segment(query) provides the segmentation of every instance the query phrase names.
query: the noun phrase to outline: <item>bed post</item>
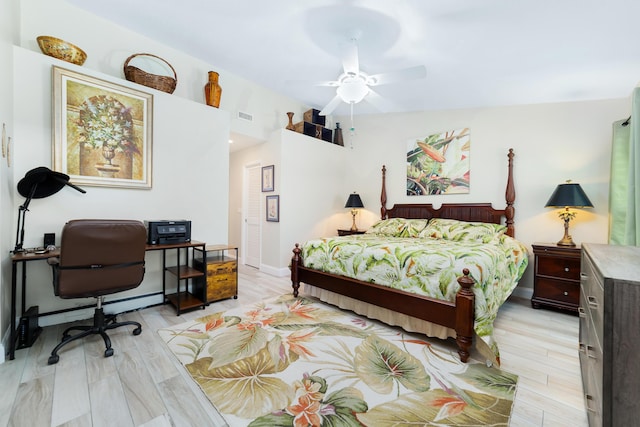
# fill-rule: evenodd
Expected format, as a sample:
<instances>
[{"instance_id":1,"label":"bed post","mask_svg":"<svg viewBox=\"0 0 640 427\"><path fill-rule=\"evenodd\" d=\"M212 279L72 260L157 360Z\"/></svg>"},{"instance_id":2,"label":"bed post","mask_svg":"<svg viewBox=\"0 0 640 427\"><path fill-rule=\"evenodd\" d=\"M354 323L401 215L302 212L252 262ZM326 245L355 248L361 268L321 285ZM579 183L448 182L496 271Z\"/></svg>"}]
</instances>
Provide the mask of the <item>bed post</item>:
<instances>
[{"instance_id":1,"label":"bed post","mask_svg":"<svg viewBox=\"0 0 640 427\"><path fill-rule=\"evenodd\" d=\"M514 215L514 209L513 205L516 197L515 188L513 178L513 159L514 155L512 147L508 153L508 177L505 195L506 205L505 214L507 230L507 235L515 238Z\"/></svg>"},{"instance_id":2,"label":"bed post","mask_svg":"<svg viewBox=\"0 0 640 427\"><path fill-rule=\"evenodd\" d=\"M297 242L293 251L294 254L291 261L291 277L293 292L294 297L297 297L299 292L300 282L298 276L298 267L302 260L300 256L301 250Z\"/></svg>"},{"instance_id":3,"label":"bed post","mask_svg":"<svg viewBox=\"0 0 640 427\"><path fill-rule=\"evenodd\" d=\"M381 219L386 219L386 211L387 213L386 204L387 199L386 192L386 168L384 164L382 167L382 180L381 199L380 197L381 205Z\"/></svg>"},{"instance_id":4,"label":"bed post","mask_svg":"<svg viewBox=\"0 0 640 427\"><path fill-rule=\"evenodd\" d=\"M461 287L456 296L456 342L459 348L458 353L462 362L466 363L470 355L469 351L472 344L474 328L475 310L475 296L472 289L475 281L469 275L469 269L463 268L463 276L459 277L457 280Z\"/></svg>"}]
</instances>

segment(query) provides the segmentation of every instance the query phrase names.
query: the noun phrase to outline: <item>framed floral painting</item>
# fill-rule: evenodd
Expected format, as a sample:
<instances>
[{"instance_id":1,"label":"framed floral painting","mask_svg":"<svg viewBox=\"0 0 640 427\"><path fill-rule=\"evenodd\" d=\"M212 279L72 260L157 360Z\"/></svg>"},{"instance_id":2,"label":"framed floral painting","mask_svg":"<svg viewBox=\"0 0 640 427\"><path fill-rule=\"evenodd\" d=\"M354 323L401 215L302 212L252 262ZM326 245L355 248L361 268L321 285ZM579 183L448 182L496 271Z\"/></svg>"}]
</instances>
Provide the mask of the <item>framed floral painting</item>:
<instances>
[{"instance_id":1,"label":"framed floral painting","mask_svg":"<svg viewBox=\"0 0 640 427\"><path fill-rule=\"evenodd\" d=\"M407 170L406 195L411 196L457 194L469 194L470 170L470 128L463 128L429 135L425 137L412 138L407 141Z\"/></svg>"},{"instance_id":2,"label":"framed floral painting","mask_svg":"<svg viewBox=\"0 0 640 427\"><path fill-rule=\"evenodd\" d=\"M54 136L53 169L70 176L70 181L77 184L99 186L150 189L152 184L152 127L153 95L103 80L54 66L53 71L53 104Z\"/></svg>"}]
</instances>

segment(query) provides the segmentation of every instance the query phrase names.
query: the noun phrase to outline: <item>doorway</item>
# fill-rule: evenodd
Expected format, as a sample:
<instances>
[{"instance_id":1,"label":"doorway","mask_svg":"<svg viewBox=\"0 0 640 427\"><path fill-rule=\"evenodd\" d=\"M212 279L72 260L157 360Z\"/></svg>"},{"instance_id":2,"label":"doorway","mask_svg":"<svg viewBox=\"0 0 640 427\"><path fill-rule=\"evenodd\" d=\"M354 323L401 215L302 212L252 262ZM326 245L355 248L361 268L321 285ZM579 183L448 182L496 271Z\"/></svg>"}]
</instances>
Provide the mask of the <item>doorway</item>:
<instances>
[{"instance_id":1,"label":"doorway","mask_svg":"<svg viewBox=\"0 0 640 427\"><path fill-rule=\"evenodd\" d=\"M244 192L245 196L244 243L245 252L244 260L245 264L259 269L261 262L261 167L259 163L245 166L245 185Z\"/></svg>"}]
</instances>

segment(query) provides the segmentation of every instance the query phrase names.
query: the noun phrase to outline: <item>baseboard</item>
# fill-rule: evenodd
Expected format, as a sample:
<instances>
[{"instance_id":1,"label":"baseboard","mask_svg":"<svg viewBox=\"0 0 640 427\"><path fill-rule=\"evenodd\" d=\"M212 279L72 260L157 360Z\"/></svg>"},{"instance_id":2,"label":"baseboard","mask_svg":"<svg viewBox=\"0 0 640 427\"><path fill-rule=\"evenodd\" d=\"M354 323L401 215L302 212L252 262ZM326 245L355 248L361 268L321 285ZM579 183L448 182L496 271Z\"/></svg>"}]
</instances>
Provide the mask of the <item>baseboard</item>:
<instances>
[{"instance_id":1,"label":"baseboard","mask_svg":"<svg viewBox=\"0 0 640 427\"><path fill-rule=\"evenodd\" d=\"M513 296L525 299L531 299L533 295L533 289L531 288L520 287L516 287L514 291L512 293Z\"/></svg>"},{"instance_id":2,"label":"baseboard","mask_svg":"<svg viewBox=\"0 0 640 427\"><path fill-rule=\"evenodd\" d=\"M136 310L154 305L161 304L163 299L162 293L157 295L143 296L139 298L123 300L111 303L107 300L103 306L105 313L121 313ZM47 315L38 318L38 323L41 327L88 319L93 318L95 308L90 307L75 310L67 312Z\"/></svg>"},{"instance_id":3,"label":"baseboard","mask_svg":"<svg viewBox=\"0 0 640 427\"><path fill-rule=\"evenodd\" d=\"M284 277L290 275L290 270L288 267L284 268L279 268L270 266L263 264L261 264L260 269L260 271L273 276L280 277Z\"/></svg>"},{"instance_id":4,"label":"baseboard","mask_svg":"<svg viewBox=\"0 0 640 427\"><path fill-rule=\"evenodd\" d=\"M5 361L5 347L4 343L0 343L0 364L4 363ZM8 336L8 334L5 335Z\"/></svg>"}]
</instances>

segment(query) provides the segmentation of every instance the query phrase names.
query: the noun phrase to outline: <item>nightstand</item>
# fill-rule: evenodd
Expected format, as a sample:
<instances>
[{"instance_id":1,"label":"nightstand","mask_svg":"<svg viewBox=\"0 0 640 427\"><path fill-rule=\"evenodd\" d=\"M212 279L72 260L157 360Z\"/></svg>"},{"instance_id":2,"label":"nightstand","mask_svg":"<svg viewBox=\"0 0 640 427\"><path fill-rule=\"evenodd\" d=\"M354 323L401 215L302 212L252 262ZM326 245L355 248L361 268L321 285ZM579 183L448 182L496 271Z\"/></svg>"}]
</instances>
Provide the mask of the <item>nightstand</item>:
<instances>
[{"instance_id":1,"label":"nightstand","mask_svg":"<svg viewBox=\"0 0 640 427\"><path fill-rule=\"evenodd\" d=\"M359 234L365 234L365 231L363 230L357 230L353 231L348 229L338 229L338 236L356 235Z\"/></svg>"},{"instance_id":2,"label":"nightstand","mask_svg":"<svg viewBox=\"0 0 640 427\"><path fill-rule=\"evenodd\" d=\"M534 265L534 290L531 302L533 308L539 308L543 306L566 310L577 313L579 304L580 290L581 246L571 247L561 246L551 243L535 243L532 245L535 258Z\"/></svg>"}]
</instances>

